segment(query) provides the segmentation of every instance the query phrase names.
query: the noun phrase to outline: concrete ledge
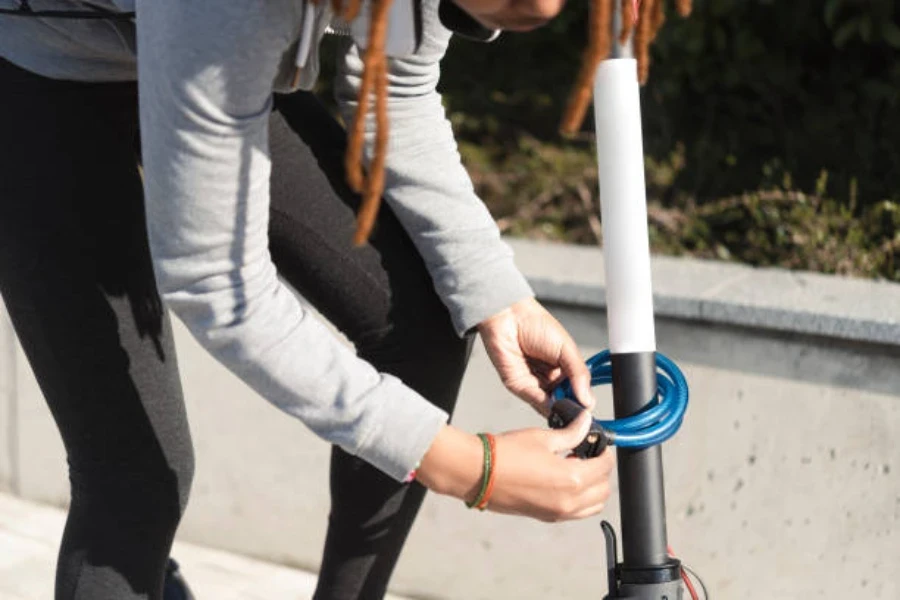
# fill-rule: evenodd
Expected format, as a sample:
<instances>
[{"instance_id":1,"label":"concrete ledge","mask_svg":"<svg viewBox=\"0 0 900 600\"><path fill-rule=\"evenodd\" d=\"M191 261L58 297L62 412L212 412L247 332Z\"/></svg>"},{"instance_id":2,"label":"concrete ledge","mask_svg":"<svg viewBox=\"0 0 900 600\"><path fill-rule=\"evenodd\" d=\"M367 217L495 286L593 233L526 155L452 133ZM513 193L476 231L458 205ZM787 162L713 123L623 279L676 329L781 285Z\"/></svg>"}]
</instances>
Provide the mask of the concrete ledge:
<instances>
[{"instance_id":1,"label":"concrete ledge","mask_svg":"<svg viewBox=\"0 0 900 600\"><path fill-rule=\"evenodd\" d=\"M760 598L759 573L766 573L766 600L840 597L893 600L900 598L900 579L893 565L900 551L900 382L896 285L681 259L654 259L658 343L682 368L691 385L691 405L682 431L664 447L669 540L678 553L704 576L714 598ZM173 324L198 468L179 540L315 572L319 565L329 510L328 445L256 395L204 352L179 322ZM550 524L468 510L455 500L431 494L426 499L392 581L392 590L407 597L440 600L527 599L601 597L604 593L602 540L596 521ZM32 374L0 310L0 457L0 484L18 496L65 507L69 495L64 448ZM604 312L602 255L597 249L513 241L519 263L546 305L574 337L585 357L609 343ZM540 425L544 422L504 389L481 344L475 344L453 421L466 431L500 431ZM609 389L597 389L601 418L612 413ZM604 515L617 525L619 508L615 492ZM287 593L266 595L271 599L304 597L299 585Z\"/></svg>"},{"instance_id":2,"label":"concrete ledge","mask_svg":"<svg viewBox=\"0 0 900 600\"><path fill-rule=\"evenodd\" d=\"M900 346L900 284L769 268L755 268L739 264L675 257L654 256L652 262L656 316L751 327L758 329L823 336L855 341ZM508 239L515 252L517 264L529 279L538 297L543 301L588 308L605 308L605 276L602 252L600 248Z\"/></svg>"}]
</instances>

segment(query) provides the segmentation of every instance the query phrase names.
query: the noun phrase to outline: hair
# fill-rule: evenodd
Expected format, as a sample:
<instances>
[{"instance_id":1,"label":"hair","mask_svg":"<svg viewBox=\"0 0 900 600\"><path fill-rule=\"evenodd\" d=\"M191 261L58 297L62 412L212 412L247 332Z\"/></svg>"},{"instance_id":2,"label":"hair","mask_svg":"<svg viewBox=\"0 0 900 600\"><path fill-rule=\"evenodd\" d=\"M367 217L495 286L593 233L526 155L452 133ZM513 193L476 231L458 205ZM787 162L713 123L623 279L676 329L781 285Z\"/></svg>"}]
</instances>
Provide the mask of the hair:
<instances>
[{"instance_id":1,"label":"hair","mask_svg":"<svg viewBox=\"0 0 900 600\"><path fill-rule=\"evenodd\" d=\"M350 127L349 137L345 158L346 180L351 189L362 196L353 241L356 246L363 245L369 238L375 223L384 187L388 134L387 99L387 58L384 51L388 20L388 13L393 0L369 0L371 4L371 14L367 47L363 55L363 72L355 115ZM375 97L375 147L373 157L366 173L363 168L363 151L367 118L373 93ZM333 12L349 23L359 15L363 0L330 0ZM311 0L317 4L322 0Z\"/></svg>"},{"instance_id":2,"label":"hair","mask_svg":"<svg viewBox=\"0 0 900 600\"><path fill-rule=\"evenodd\" d=\"M364 67L355 116L350 129L345 161L347 182L354 191L362 196L353 243L358 246L367 243L374 226L384 189L388 134L387 99L387 59L385 53L385 41L389 9L393 0L368 0L371 4L371 16L369 28L368 44L363 56ZM564 134L572 134L581 128L591 99L594 77L600 62L609 56L612 46L612 24L613 2L621 2L622 26L618 37L620 43L625 43L633 35L634 50L638 65L638 78L642 85L648 80L650 62L649 48L665 20L664 0L590 0L588 24L589 28L588 45L583 54L581 68L567 104L560 128ZM366 122L373 93L376 129L374 153L368 169L365 173L362 161ZM363 0L330 0L333 12L349 22L358 16ZM676 10L683 17L690 15L692 0L675 0ZM323 0L311 0L317 4Z\"/></svg>"},{"instance_id":3,"label":"hair","mask_svg":"<svg viewBox=\"0 0 900 600\"><path fill-rule=\"evenodd\" d=\"M601 61L608 57L611 49L611 15L614 2L621 2L622 22L618 37L619 43L625 44L631 36L637 65L639 84L645 84L648 78L651 60L649 49L665 21L665 0L592 0L590 8L588 48L585 52L577 81L571 93L560 127L562 134L573 134L581 128L592 94L594 75ZM674 0L679 14L684 17L690 14L692 6L691 0Z\"/></svg>"},{"instance_id":4,"label":"hair","mask_svg":"<svg viewBox=\"0 0 900 600\"><path fill-rule=\"evenodd\" d=\"M601 61L609 55L611 48L611 33L612 0L591 0L590 4L588 45L583 54L582 61L575 86L571 93L561 126L563 132L572 133L578 130L584 120L592 95L593 82L596 70Z\"/></svg>"},{"instance_id":5,"label":"hair","mask_svg":"<svg viewBox=\"0 0 900 600\"><path fill-rule=\"evenodd\" d=\"M626 44L633 31L635 22L637 19L636 9L637 11L637 4L632 0L621 0L621 10L622 20L620 33L618 38L620 44Z\"/></svg>"}]
</instances>

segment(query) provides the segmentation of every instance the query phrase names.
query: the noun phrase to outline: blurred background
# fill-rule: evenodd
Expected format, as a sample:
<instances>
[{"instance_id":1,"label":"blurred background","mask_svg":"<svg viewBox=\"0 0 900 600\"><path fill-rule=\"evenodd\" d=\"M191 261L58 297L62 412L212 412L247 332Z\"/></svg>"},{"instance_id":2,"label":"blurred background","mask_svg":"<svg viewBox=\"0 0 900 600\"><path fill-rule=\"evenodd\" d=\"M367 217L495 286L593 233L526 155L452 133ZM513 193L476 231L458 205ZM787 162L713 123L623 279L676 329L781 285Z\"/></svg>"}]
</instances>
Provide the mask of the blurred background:
<instances>
[{"instance_id":1,"label":"blurred background","mask_svg":"<svg viewBox=\"0 0 900 600\"><path fill-rule=\"evenodd\" d=\"M643 89L642 102L653 249L659 252L900 280L900 29L900 5L894 0L695 0L692 15L684 20L668 5L667 20L651 49L650 79ZM564 141L556 130L586 42L584 2L569 2L562 16L534 34L506 34L489 48L457 39L444 64L443 90L468 168L503 229L512 235L589 244L599 244L599 230L588 218L597 213L597 185L590 116L577 140Z\"/></svg>"},{"instance_id":2,"label":"blurred background","mask_svg":"<svg viewBox=\"0 0 900 600\"><path fill-rule=\"evenodd\" d=\"M651 49L652 66L642 99L653 251L836 273L900 280L900 7L895 0L695 0L692 16L683 20L667 5L667 20ZM489 46L456 38L443 65L442 89L467 167L505 234L594 245L599 243L597 187L592 118L586 119L582 135L566 141L557 131L565 101L576 75L586 43L585 2L572 1L552 24L529 34L506 34Z\"/></svg>"}]
</instances>

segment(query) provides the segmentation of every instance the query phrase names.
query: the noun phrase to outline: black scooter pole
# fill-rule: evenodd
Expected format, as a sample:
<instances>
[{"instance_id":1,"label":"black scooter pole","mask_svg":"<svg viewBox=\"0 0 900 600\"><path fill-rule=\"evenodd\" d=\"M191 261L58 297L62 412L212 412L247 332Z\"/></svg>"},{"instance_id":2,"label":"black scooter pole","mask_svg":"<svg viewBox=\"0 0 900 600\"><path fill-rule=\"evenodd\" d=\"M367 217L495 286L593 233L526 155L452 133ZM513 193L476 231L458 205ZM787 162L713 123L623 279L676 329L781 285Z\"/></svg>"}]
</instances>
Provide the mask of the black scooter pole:
<instances>
[{"instance_id":1,"label":"black scooter pole","mask_svg":"<svg viewBox=\"0 0 900 600\"><path fill-rule=\"evenodd\" d=\"M660 445L636 450L621 448L617 450L622 546L622 561L617 563L616 540L611 526L604 524L604 533L607 538L607 569L610 574L608 599L675 600L682 598L680 562L668 555L663 468ZM616 419L629 416L642 410L656 394L656 376L655 353L649 352L612 354L613 396Z\"/></svg>"}]
</instances>

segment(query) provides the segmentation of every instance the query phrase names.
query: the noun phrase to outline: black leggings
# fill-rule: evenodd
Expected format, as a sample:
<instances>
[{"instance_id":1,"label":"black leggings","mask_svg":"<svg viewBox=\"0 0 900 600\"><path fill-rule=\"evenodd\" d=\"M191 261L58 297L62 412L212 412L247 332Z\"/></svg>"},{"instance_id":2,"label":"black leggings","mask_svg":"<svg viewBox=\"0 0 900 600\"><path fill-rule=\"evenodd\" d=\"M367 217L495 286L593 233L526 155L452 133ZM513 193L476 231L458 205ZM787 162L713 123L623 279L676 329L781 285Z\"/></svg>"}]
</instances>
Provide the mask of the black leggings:
<instances>
[{"instance_id":1,"label":"black leggings","mask_svg":"<svg viewBox=\"0 0 900 600\"><path fill-rule=\"evenodd\" d=\"M14 326L61 433L68 457L72 498L57 569L57 600L160 599L166 558L187 500L193 472L193 456L169 321L156 292L146 238L140 178L135 84L128 83L78 83L41 78L0 60L0 289ZM370 244L358 250L350 245L358 199L344 186L342 160L346 133L310 93L279 97L269 125L273 165L270 250L281 275L354 343L360 355L381 370L395 375L437 405L452 412L472 341L457 337L416 250L387 206L383 208ZM331 513L316 599L381 598L424 494L420 484L398 484L364 462L334 448L331 463Z\"/></svg>"}]
</instances>

